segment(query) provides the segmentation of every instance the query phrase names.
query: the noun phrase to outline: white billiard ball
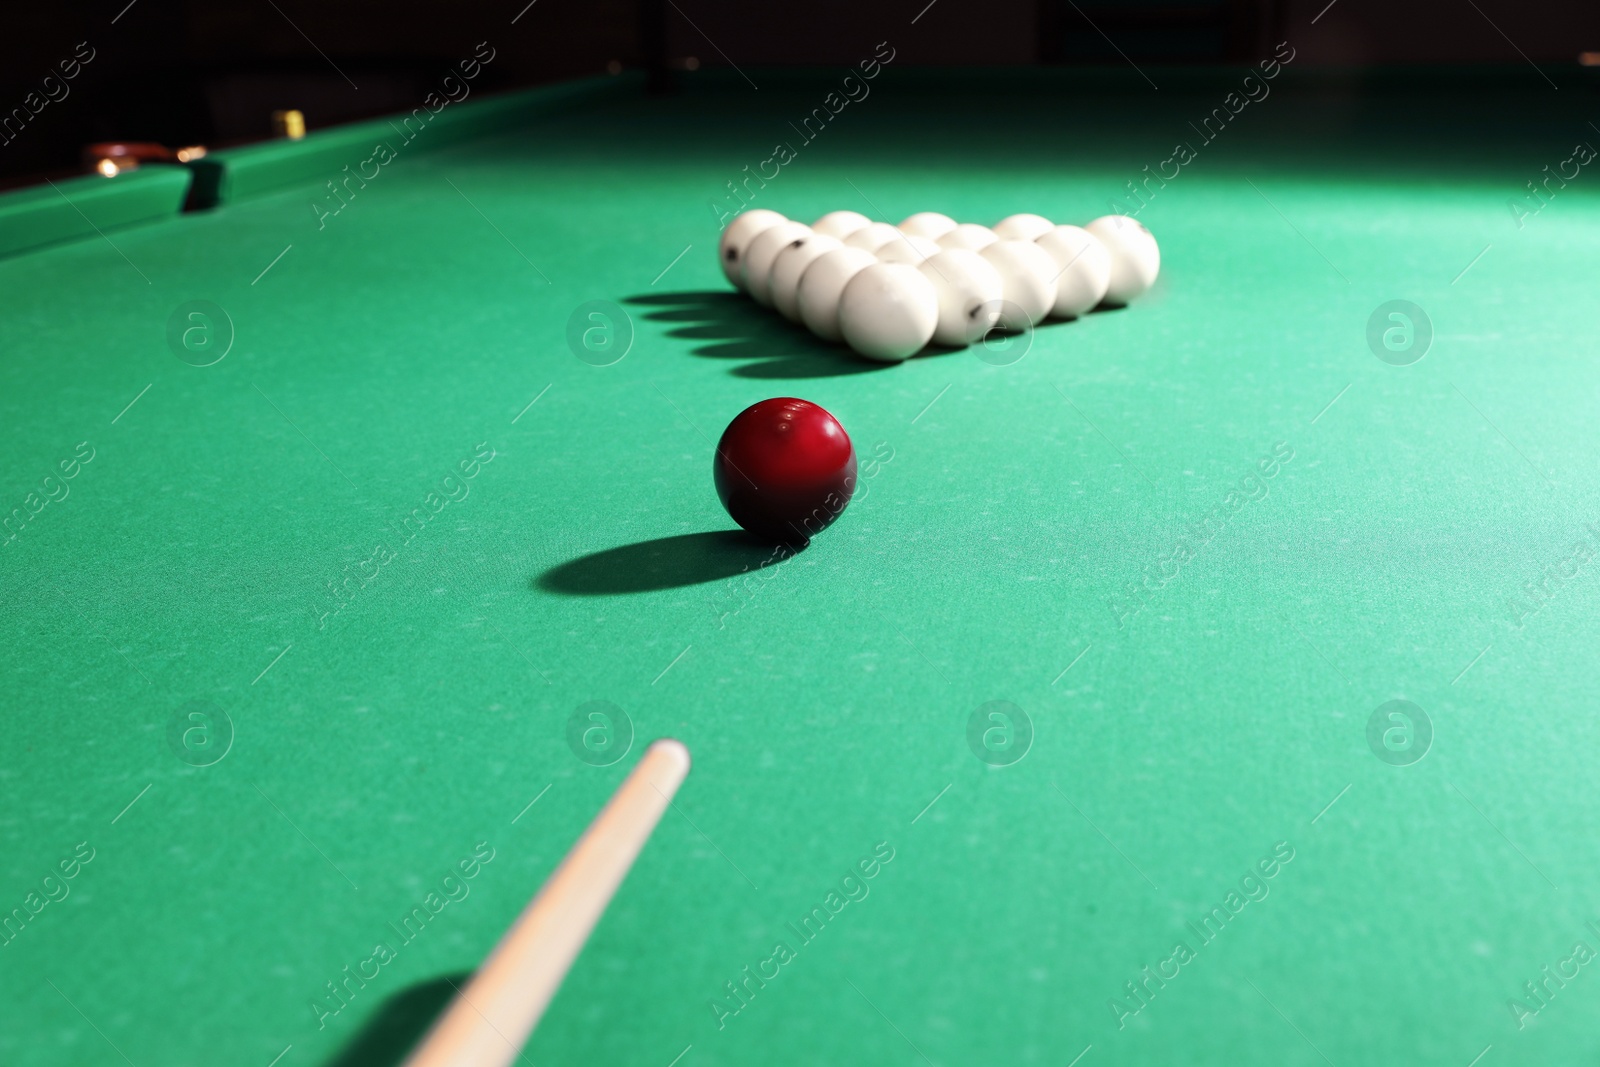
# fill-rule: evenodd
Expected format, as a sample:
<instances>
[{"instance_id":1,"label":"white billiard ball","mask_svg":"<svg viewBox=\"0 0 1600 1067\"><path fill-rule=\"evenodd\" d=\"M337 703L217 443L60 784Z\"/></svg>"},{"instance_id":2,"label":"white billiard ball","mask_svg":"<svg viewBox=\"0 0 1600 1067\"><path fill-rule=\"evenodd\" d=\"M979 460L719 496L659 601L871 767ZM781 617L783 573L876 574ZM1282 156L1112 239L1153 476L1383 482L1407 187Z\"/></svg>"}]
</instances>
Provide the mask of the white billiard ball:
<instances>
[{"instance_id":1,"label":"white billiard ball","mask_svg":"<svg viewBox=\"0 0 1600 1067\"><path fill-rule=\"evenodd\" d=\"M1156 280L1160 265L1160 254L1156 240L1145 226L1132 217L1120 215L1107 215L1094 220L1085 228L1104 244L1110 255L1110 282L1103 300L1109 304L1122 306L1147 291Z\"/></svg>"},{"instance_id":2,"label":"white billiard ball","mask_svg":"<svg viewBox=\"0 0 1600 1067\"><path fill-rule=\"evenodd\" d=\"M1022 213L1009 216L996 224L992 229L1001 239L1033 241L1043 234L1054 228L1055 224L1045 217L1035 214Z\"/></svg>"},{"instance_id":3,"label":"white billiard ball","mask_svg":"<svg viewBox=\"0 0 1600 1067\"><path fill-rule=\"evenodd\" d=\"M820 256L808 266L802 275L796 293L796 300L800 321L817 336L836 343L842 339L839 323L839 303L844 287L857 272L878 262L871 253L863 249L841 246Z\"/></svg>"},{"instance_id":4,"label":"white billiard ball","mask_svg":"<svg viewBox=\"0 0 1600 1067\"><path fill-rule=\"evenodd\" d=\"M844 287L839 306L840 329L846 343L857 353L867 358L884 362L900 362L921 350L933 336L940 315L939 301L932 283L918 268L903 264L877 262L862 269Z\"/></svg>"},{"instance_id":5,"label":"white billiard ball","mask_svg":"<svg viewBox=\"0 0 1600 1067\"><path fill-rule=\"evenodd\" d=\"M765 209L753 209L740 213L724 229L719 242L719 262L728 281L738 288L743 288L741 270L746 247L760 232L773 225L788 221L785 217L777 212Z\"/></svg>"},{"instance_id":6,"label":"white billiard ball","mask_svg":"<svg viewBox=\"0 0 1600 1067\"><path fill-rule=\"evenodd\" d=\"M891 241L898 240L904 235L895 227L886 223L874 222L844 238L844 243L849 247L861 248L874 253L884 245Z\"/></svg>"},{"instance_id":7,"label":"white billiard ball","mask_svg":"<svg viewBox=\"0 0 1600 1067\"><path fill-rule=\"evenodd\" d=\"M1020 330L1038 323L1050 313L1055 301L1057 266L1052 256L1031 240L1003 239L982 249L979 253L1000 275L1005 300L998 325L1007 330Z\"/></svg>"},{"instance_id":8,"label":"white billiard ball","mask_svg":"<svg viewBox=\"0 0 1600 1067\"><path fill-rule=\"evenodd\" d=\"M917 266L930 256L940 251L940 246L931 239L910 234L903 234L900 238L884 245L877 250L876 254L879 261L902 263Z\"/></svg>"},{"instance_id":9,"label":"white billiard ball","mask_svg":"<svg viewBox=\"0 0 1600 1067\"><path fill-rule=\"evenodd\" d=\"M836 210L828 213L819 218L811 225L815 232L842 241L853 233L871 224L871 220L864 215L854 211L844 210Z\"/></svg>"},{"instance_id":10,"label":"white billiard ball","mask_svg":"<svg viewBox=\"0 0 1600 1067\"><path fill-rule=\"evenodd\" d=\"M1106 295L1111 275L1111 256L1103 244L1084 228L1059 224L1034 242L1052 256L1057 266L1056 295L1051 314L1060 318L1075 318L1098 305Z\"/></svg>"},{"instance_id":11,"label":"white billiard ball","mask_svg":"<svg viewBox=\"0 0 1600 1067\"><path fill-rule=\"evenodd\" d=\"M938 242L944 249L962 249L975 252L1001 239L994 231L981 225L970 223L963 223L938 238Z\"/></svg>"},{"instance_id":12,"label":"white billiard ball","mask_svg":"<svg viewBox=\"0 0 1600 1067\"><path fill-rule=\"evenodd\" d=\"M908 234L932 239L936 239L956 228L958 223L948 216L937 212L918 212L901 221L898 228Z\"/></svg>"},{"instance_id":13,"label":"white billiard ball","mask_svg":"<svg viewBox=\"0 0 1600 1067\"><path fill-rule=\"evenodd\" d=\"M963 346L982 338L997 323L1004 294L1003 282L997 270L978 253L970 250L947 248L927 260L918 268L932 285L937 296L938 312L933 339L942 345Z\"/></svg>"},{"instance_id":14,"label":"white billiard ball","mask_svg":"<svg viewBox=\"0 0 1600 1067\"><path fill-rule=\"evenodd\" d=\"M798 286L806 270L816 259L829 252L843 247L842 243L835 238L814 232L785 246L776 259L771 270L768 290L772 305L789 321L799 321L798 298Z\"/></svg>"},{"instance_id":15,"label":"white billiard ball","mask_svg":"<svg viewBox=\"0 0 1600 1067\"><path fill-rule=\"evenodd\" d=\"M756 302L766 307L772 304L769 288L771 270L779 254L787 247L812 235L810 228L801 223L785 221L766 228L751 241L745 251L741 273L744 288Z\"/></svg>"}]
</instances>

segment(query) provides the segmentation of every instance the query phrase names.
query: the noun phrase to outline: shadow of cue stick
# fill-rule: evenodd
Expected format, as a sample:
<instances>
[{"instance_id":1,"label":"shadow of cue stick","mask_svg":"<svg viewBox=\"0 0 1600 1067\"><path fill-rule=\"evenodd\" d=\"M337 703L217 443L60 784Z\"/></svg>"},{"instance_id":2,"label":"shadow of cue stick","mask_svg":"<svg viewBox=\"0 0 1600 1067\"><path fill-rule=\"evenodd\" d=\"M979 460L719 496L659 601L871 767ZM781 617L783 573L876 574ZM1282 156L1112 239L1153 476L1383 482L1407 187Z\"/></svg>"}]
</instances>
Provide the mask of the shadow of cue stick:
<instances>
[{"instance_id":1,"label":"shadow of cue stick","mask_svg":"<svg viewBox=\"0 0 1600 1067\"><path fill-rule=\"evenodd\" d=\"M508 1067L513 1063L591 932L690 769L689 751L675 739L656 740L558 867L406 1061L406 1067Z\"/></svg>"}]
</instances>

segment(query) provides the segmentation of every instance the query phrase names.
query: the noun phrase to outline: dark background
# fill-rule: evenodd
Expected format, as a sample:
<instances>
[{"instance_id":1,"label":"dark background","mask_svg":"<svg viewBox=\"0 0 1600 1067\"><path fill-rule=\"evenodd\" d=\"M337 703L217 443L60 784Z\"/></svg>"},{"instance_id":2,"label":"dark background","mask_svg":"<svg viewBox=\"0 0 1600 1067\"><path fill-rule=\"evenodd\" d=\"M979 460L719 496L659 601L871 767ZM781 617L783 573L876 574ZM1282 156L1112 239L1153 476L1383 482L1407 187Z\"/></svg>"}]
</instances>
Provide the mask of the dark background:
<instances>
[{"instance_id":1,"label":"dark background","mask_svg":"<svg viewBox=\"0 0 1600 1067\"><path fill-rule=\"evenodd\" d=\"M1057 0L810 0L781 4L734 0L489 0L313 3L309 0L135 0L104 3L19 5L0 16L0 114L8 114L85 41L96 53L61 101L47 104L11 142L0 145L0 179L8 186L80 169L79 152L91 140L138 140L218 146L269 137L273 109L299 108L311 129L410 108L485 40L497 55L473 88L491 91L639 67L655 69L658 83L695 66L850 65L890 38L899 65L1160 64L1246 62L1267 54L1275 40L1294 42L1297 67L1414 64L1575 64L1583 50L1600 50L1600 3L1595 0L1332 0Z\"/></svg>"}]
</instances>

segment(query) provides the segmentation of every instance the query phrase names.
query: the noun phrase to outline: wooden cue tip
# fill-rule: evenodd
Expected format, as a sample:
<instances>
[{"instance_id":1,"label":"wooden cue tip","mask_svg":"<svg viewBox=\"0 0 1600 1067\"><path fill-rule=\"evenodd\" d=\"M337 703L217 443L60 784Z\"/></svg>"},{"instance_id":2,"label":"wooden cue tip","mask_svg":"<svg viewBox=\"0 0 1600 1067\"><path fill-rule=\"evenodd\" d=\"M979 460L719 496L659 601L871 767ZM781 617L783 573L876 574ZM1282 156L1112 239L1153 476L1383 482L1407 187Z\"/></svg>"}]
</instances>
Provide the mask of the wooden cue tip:
<instances>
[{"instance_id":1,"label":"wooden cue tip","mask_svg":"<svg viewBox=\"0 0 1600 1067\"><path fill-rule=\"evenodd\" d=\"M510 1067L603 912L687 775L692 762L689 750L682 742L670 737L653 740L608 802L468 982L406 1061L407 1067Z\"/></svg>"},{"instance_id":2,"label":"wooden cue tip","mask_svg":"<svg viewBox=\"0 0 1600 1067\"><path fill-rule=\"evenodd\" d=\"M685 774L692 766L692 757L686 745L673 737L664 737L651 742L646 751L646 755L659 750L664 753L669 753L675 757L674 762L681 766Z\"/></svg>"}]
</instances>

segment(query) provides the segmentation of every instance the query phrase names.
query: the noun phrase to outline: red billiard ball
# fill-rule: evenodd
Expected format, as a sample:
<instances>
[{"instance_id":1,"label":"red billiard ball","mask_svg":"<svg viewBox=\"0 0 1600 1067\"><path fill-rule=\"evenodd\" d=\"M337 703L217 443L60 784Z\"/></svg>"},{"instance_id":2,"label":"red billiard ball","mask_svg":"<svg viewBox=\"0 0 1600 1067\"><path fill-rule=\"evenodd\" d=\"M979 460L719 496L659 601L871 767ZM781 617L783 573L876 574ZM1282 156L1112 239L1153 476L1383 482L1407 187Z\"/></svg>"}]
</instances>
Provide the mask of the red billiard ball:
<instances>
[{"instance_id":1,"label":"red billiard ball","mask_svg":"<svg viewBox=\"0 0 1600 1067\"><path fill-rule=\"evenodd\" d=\"M850 438L838 420L821 406L801 399L781 397L758 402L736 416L723 433L714 458L714 482L723 506L738 525L759 536L802 546L838 518L852 498L858 465Z\"/></svg>"}]
</instances>

